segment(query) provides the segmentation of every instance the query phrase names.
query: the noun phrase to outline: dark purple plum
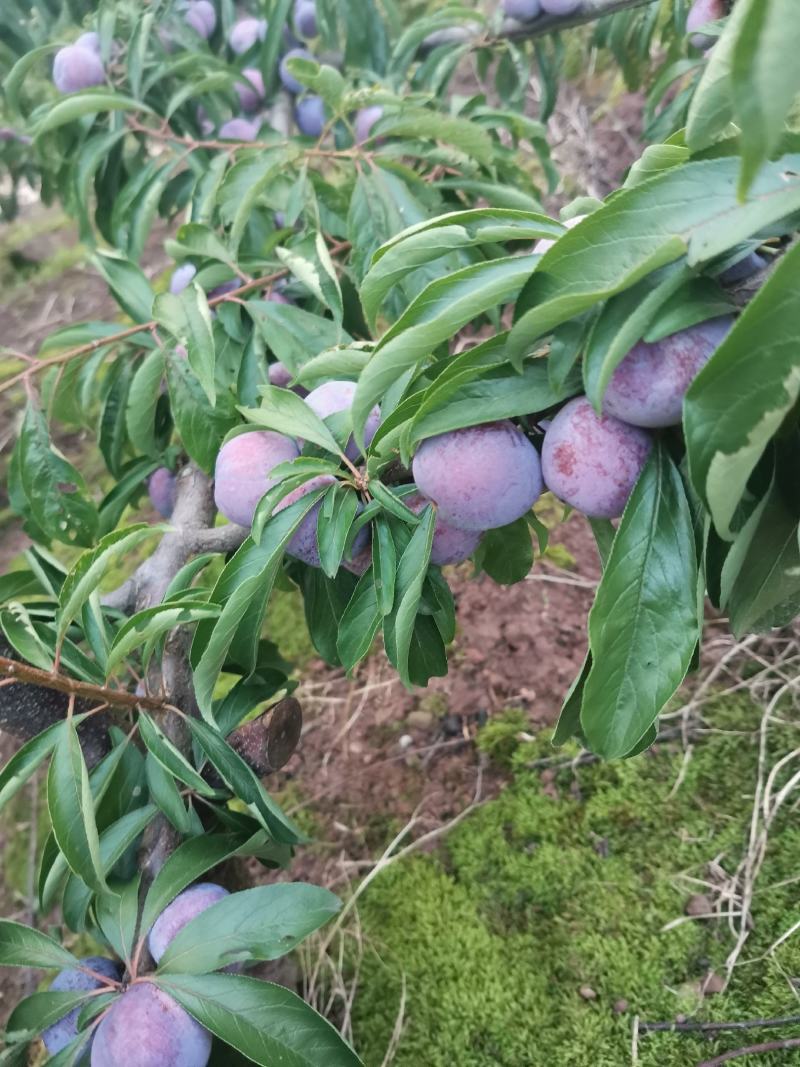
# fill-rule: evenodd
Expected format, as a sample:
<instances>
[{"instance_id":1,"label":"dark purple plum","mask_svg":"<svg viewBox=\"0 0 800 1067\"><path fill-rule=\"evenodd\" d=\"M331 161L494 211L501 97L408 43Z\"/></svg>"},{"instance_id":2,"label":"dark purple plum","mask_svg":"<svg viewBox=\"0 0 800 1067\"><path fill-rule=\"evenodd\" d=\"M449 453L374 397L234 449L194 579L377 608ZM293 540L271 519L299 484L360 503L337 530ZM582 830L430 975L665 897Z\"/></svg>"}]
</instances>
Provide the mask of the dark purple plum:
<instances>
[{"instance_id":1,"label":"dark purple plum","mask_svg":"<svg viewBox=\"0 0 800 1067\"><path fill-rule=\"evenodd\" d=\"M322 504L321 499L304 517L297 528L286 548L288 554L315 568L319 568L321 564L317 542L317 523ZM276 513L284 509L314 490L323 488L334 483L336 479L330 475L320 475L304 483L285 497L275 508ZM350 555L350 559L356 558L367 547L369 540L368 528L364 526L357 532Z\"/></svg>"},{"instance_id":2,"label":"dark purple plum","mask_svg":"<svg viewBox=\"0 0 800 1067\"><path fill-rule=\"evenodd\" d=\"M263 42L266 36L267 28L267 20L251 18L245 18L238 21L232 26L228 38L228 42L233 52L239 56L249 51L257 42Z\"/></svg>"},{"instance_id":3,"label":"dark purple plum","mask_svg":"<svg viewBox=\"0 0 800 1067\"><path fill-rule=\"evenodd\" d=\"M148 936L148 946L151 956L158 963L175 937L190 921L230 893L224 887L211 883L199 883L181 892L161 913L153 925Z\"/></svg>"},{"instance_id":4,"label":"dark purple plum","mask_svg":"<svg viewBox=\"0 0 800 1067\"><path fill-rule=\"evenodd\" d=\"M191 282L197 273L197 268L189 263L178 266L173 272L170 279L169 290L172 294L176 295L183 291Z\"/></svg>"},{"instance_id":5,"label":"dark purple plum","mask_svg":"<svg viewBox=\"0 0 800 1067\"><path fill-rule=\"evenodd\" d=\"M241 117L235 117L228 120L219 127L219 135L221 139L225 139L242 142L247 141L253 141L257 139L260 127L259 120L251 120Z\"/></svg>"},{"instance_id":6,"label":"dark purple plum","mask_svg":"<svg viewBox=\"0 0 800 1067\"><path fill-rule=\"evenodd\" d=\"M546 486L558 498L592 518L615 518L620 516L652 448L652 438L647 432L608 415L598 416L587 397L578 397L566 404L554 418L545 435L542 452L542 467Z\"/></svg>"},{"instance_id":7,"label":"dark purple plum","mask_svg":"<svg viewBox=\"0 0 800 1067\"><path fill-rule=\"evenodd\" d=\"M334 414L351 409L356 390L356 383L342 380L331 380L317 387L308 394L305 401L322 420ZM365 443L368 448L381 422L380 409L376 406L372 410L367 420L364 433ZM351 435L345 448L345 455L352 461L357 460L361 453L355 441Z\"/></svg>"},{"instance_id":8,"label":"dark purple plum","mask_svg":"<svg viewBox=\"0 0 800 1067\"><path fill-rule=\"evenodd\" d=\"M767 260L756 252L751 252L721 273L718 278L721 284L728 286L733 285L746 280L763 269L767 266Z\"/></svg>"},{"instance_id":9,"label":"dark purple plum","mask_svg":"<svg viewBox=\"0 0 800 1067\"><path fill-rule=\"evenodd\" d=\"M217 18L216 11L210 0L191 0L185 14L185 22L202 37L207 40L213 33L216 27Z\"/></svg>"},{"instance_id":10,"label":"dark purple plum","mask_svg":"<svg viewBox=\"0 0 800 1067\"><path fill-rule=\"evenodd\" d=\"M325 106L321 97L311 94L298 100L295 106L295 118L299 131L306 136L318 138L323 132L326 123Z\"/></svg>"},{"instance_id":11,"label":"dark purple plum","mask_svg":"<svg viewBox=\"0 0 800 1067\"><path fill-rule=\"evenodd\" d=\"M482 535L481 531L464 530L449 524L437 514L430 557L431 562L440 566L462 562L471 556L477 548ZM417 514L421 513L431 502L419 492L403 498L404 503Z\"/></svg>"},{"instance_id":12,"label":"dark purple plum","mask_svg":"<svg viewBox=\"0 0 800 1067\"><path fill-rule=\"evenodd\" d=\"M462 530L482 531L507 525L527 513L543 491L539 454L522 432L510 421L500 421L452 431L425 440L417 450L412 466L414 480L421 494L436 504L442 520Z\"/></svg>"},{"instance_id":13,"label":"dark purple plum","mask_svg":"<svg viewBox=\"0 0 800 1067\"><path fill-rule=\"evenodd\" d=\"M137 982L128 988L124 994L114 1002L98 1026L92 1046L91 1067L206 1067L211 1056L212 1036L174 1000L151 982Z\"/></svg>"},{"instance_id":14,"label":"dark purple plum","mask_svg":"<svg viewBox=\"0 0 800 1067\"><path fill-rule=\"evenodd\" d=\"M259 500L274 483L269 476L270 471L278 464L296 459L300 452L294 440L276 432L264 430L247 432L234 437L223 445L217 457L215 473L215 501L218 509L229 521L245 527L250 527Z\"/></svg>"},{"instance_id":15,"label":"dark purple plum","mask_svg":"<svg viewBox=\"0 0 800 1067\"><path fill-rule=\"evenodd\" d=\"M299 94L303 91L304 87L290 72L288 68L288 62L293 59L301 59L314 60L314 56L305 48L293 48L286 52L280 62L279 69L279 73L281 81L284 87L293 94Z\"/></svg>"},{"instance_id":16,"label":"dark purple plum","mask_svg":"<svg viewBox=\"0 0 800 1067\"><path fill-rule=\"evenodd\" d=\"M533 20L540 14L541 10L540 0L503 0L502 8L505 14L511 18L524 22Z\"/></svg>"},{"instance_id":17,"label":"dark purple plum","mask_svg":"<svg viewBox=\"0 0 800 1067\"><path fill-rule=\"evenodd\" d=\"M167 467L160 467L148 478L148 491L151 502L156 511L164 518L170 518L174 509L176 496L176 477Z\"/></svg>"},{"instance_id":18,"label":"dark purple plum","mask_svg":"<svg viewBox=\"0 0 800 1067\"><path fill-rule=\"evenodd\" d=\"M377 122L382 118L384 111L383 107L379 105L375 105L361 109L356 114L354 124L355 143L362 144L370 138L372 129Z\"/></svg>"},{"instance_id":19,"label":"dark purple plum","mask_svg":"<svg viewBox=\"0 0 800 1067\"><path fill-rule=\"evenodd\" d=\"M291 385L293 378L292 374L281 361L277 361L269 365L268 370L268 377L270 384L282 388L289 388L303 399L308 396L308 390L303 386L298 384Z\"/></svg>"},{"instance_id":20,"label":"dark purple plum","mask_svg":"<svg viewBox=\"0 0 800 1067\"><path fill-rule=\"evenodd\" d=\"M294 31L297 37L306 39L316 37L318 32L315 0L296 0L294 8L293 23Z\"/></svg>"},{"instance_id":21,"label":"dark purple plum","mask_svg":"<svg viewBox=\"0 0 800 1067\"><path fill-rule=\"evenodd\" d=\"M730 330L733 320L730 316L722 316L693 326L652 343L642 341L636 344L616 368L603 398L603 412L633 425L648 428L664 427L680 423L685 395L691 383Z\"/></svg>"},{"instance_id":22,"label":"dark purple plum","mask_svg":"<svg viewBox=\"0 0 800 1067\"><path fill-rule=\"evenodd\" d=\"M687 17L686 26L687 33L690 33L690 42L694 47L704 51L709 49L715 44L716 38L702 33L693 32L706 24L723 18L726 12L723 0L694 0Z\"/></svg>"},{"instance_id":23,"label":"dark purple plum","mask_svg":"<svg viewBox=\"0 0 800 1067\"><path fill-rule=\"evenodd\" d=\"M71 1043L77 1036L77 1022L82 1008L77 1007L44 1031L41 1037L49 1054L54 1055ZM103 984L100 980L78 968L70 968L59 973L50 985L50 991L58 992L89 991L101 988ZM117 982L123 972L120 964L104 957L89 957L80 961L89 969Z\"/></svg>"},{"instance_id":24,"label":"dark purple plum","mask_svg":"<svg viewBox=\"0 0 800 1067\"><path fill-rule=\"evenodd\" d=\"M237 81L234 87L241 106L245 112L252 113L260 107L265 97L265 90L263 77L260 71L255 68L246 68L241 73L242 78L246 80L247 85L242 81Z\"/></svg>"},{"instance_id":25,"label":"dark purple plum","mask_svg":"<svg viewBox=\"0 0 800 1067\"><path fill-rule=\"evenodd\" d=\"M98 54L94 50L76 45L71 45L59 50L56 54L53 67L53 80L56 87L60 92L67 94L91 87L104 84L106 79L103 64Z\"/></svg>"}]
</instances>

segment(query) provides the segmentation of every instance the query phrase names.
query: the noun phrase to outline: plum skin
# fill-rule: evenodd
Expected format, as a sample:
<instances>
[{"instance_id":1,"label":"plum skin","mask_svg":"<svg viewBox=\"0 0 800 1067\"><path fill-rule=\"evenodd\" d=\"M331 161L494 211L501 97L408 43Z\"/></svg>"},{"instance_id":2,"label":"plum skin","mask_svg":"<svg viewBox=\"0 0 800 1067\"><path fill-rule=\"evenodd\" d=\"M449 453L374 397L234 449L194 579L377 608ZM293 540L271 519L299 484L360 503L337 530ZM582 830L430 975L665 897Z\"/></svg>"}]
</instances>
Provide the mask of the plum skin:
<instances>
[{"instance_id":1,"label":"plum skin","mask_svg":"<svg viewBox=\"0 0 800 1067\"><path fill-rule=\"evenodd\" d=\"M694 48L701 50L708 50L715 44L716 38L702 33L695 33L691 32L708 23L723 18L725 14L725 8L722 0L694 0L687 16L686 25L686 30L690 35L689 39Z\"/></svg>"},{"instance_id":2,"label":"plum skin","mask_svg":"<svg viewBox=\"0 0 800 1067\"><path fill-rule=\"evenodd\" d=\"M627 424L609 415L598 416L586 396L573 399L560 410L546 431L542 451L542 469L546 486L558 498L592 518L618 518L621 514L652 448L652 437L644 430Z\"/></svg>"},{"instance_id":3,"label":"plum skin","mask_svg":"<svg viewBox=\"0 0 800 1067\"><path fill-rule=\"evenodd\" d=\"M197 268L188 262L177 267L173 272L170 279L169 288L170 293L176 295L183 291L190 284L197 272Z\"/></svg>"},{"instance_id":4,"label":"plum skin","mask_svg":"<svg viewBox=\"0 0 800 1067\"><path fill-rule=\"evenodd\" d=\"M540 0L503 0L503 10L506 15L519 21L523 22L532 20L540 14L541 8Z\"/></svg>"},{"instance_id":5,"label":"plum skin","mask_svg":"<svg viewBox=\"0 0 800 1067\"><path fill-rule=\"evenodd\" d=\"M214 32L217 20L216 11L210 0L193 0L186 12L185 21L192 28L203 38L208 39Z\"/></svg>"},{"instance_id":6,"label":"plum skin","mask_svg":"<svg viewBox=\"0 0 800 1067\"><path fill-rule=\"evenodd\" d=\"M312 94L304 97L297 101L295 108L295 118L298 128L302 134L311 137L320 137L325 127L325 107L321 97Z\"/></svg>"},{"instance_id":7,"label":"plum skin","mask_svg":"<svg viewBox=\"0 0 800 1067\"><path fill-rule=\"evenodd\" d=\"M418 449L412 463L414 481L422 494L437 505L442 520L462 530L482 531L507 525L527 513L541 493L543 486L540 460L537 451L520 430L510 421L499 421L452 431L425 440Z\"/></svg>"},{"instance_id":8,"label":"plum skin","mask_svg":"<svg viewBox=\"0 0 800 1067\"><path fill-rule=\"evenodd\" d=\"M151 502L156 511L166 519L170 518L174 509L176 497L176 482L175 475L167 467L160 467L148 478L148 491Z\"/></svg>"},{"instance_id":9,"label":"plum skin","mask_svg":"<svg viewBox=\"0 0 800 1067\"><path fill-rule=\"evenodd\" d=\"M160 914L154 923L148 935L148 946L151 956L158 963L175 937L190 921L220 900L228 896L229 892L221 886L211 883L198 883L180 893Z\"/></svg>"},{"instance_id":10,"label":"plum skin","mask_svg":"<svg viewBox=\"0 0 800 1067\"><path fill-rule=\"evenodd\" d=\"M322 503L321 498L302 519L286 547L286 553L313 567L319 568L321 563L317 541L317 525ZM278 513L312 491L323 488L334 483L336 479L331 475L319 475L309 480L291 492L275 507L274 512ZM351 561L368 546L369 533L365 525L356 534L347 562Z\"/></svg>"},{"instance_id":11,"label":"plum skin","mask_svg":"<svg viewBox=\"0 0 800 1067\"><path fill-rule=\"evenodd\" d=\"M244 18L234 24L229 33L228 42L233 52L239 56L249 51L258 41L264 41L267 29L267 21L253 18Z\"/></svg>"},{"instance_id":12,"label":"plum skin","mask_svg":"<svg viewBox=\"0 0 800 1067\"><path fill-rule=\"evenodd\" d=\"M53 66L53 82L60 92L67 94L106 83L105 72L102 61L95 50L75 44L61 49L56 53Z\"/></svg>"},{"instance_id":13,"label":"plum skin","mask_svg":"<svg viewBox=\"0 0 800 1067\"><path fill-rule=\"evenodd\" d=\"M241 80L236 83L234 87L243 111L250 113L256 111L263 101L265 96L263 77L260 71L255 68L246 68L241 73L241 77L248 83L244 85Z\"/></svg>"},{"instance_id":14,"label":"plum skin","mask_svg":"<svg viewBox=\"0 0 800 1067\"><path fill-rule=\"evenodd\" d=\"M74 44L78 47L90 50L100 55L101 49L99 34L95 31L88 31L78 37Z\"/></svg>"},{"instance_id":15,"label":"plum skin","mask_svg":"<svg viewBox=\"0 0 800 1067\"><path fill-rule=\"evenodd\" d=\"M316 15L316 6L314 0L296 0L293 19L293 26L295 34L299 37L304 38L312 38L317 36L318 29Z\"/></svg>"},{"instance_id":16,"label":"plum skin","mask_svg":"<svg viewBox=\"0 0 800 1067\"><path fill-rule=\"evenodd\" d=\"M305 399L310 408L323 420L334 414L350 409L356 392L356 383L342 380L330 380L312 390ZM365 444L368 448L381 422L380 410L376 405L368 416L364 431ZM347 458L354 462L360 457L360 450L351 434L344 451Z\"/></svg>"},{"instance_id":17,"label":"plum skin","mask_svg":"<svg viewBox=\"0 0 800 1067\"><path fill-rule=\"evenodd\" d=\"M259 132L260 124L255 120L250 120L240 117L235 117L228 120L219 127L219 138L243 142L246 141L255 141Z\"/></svg>"},{"instance_id":18,"label":"plum skin","mask_svg":"<svg viewBox=\"0 0 800 1067\"><path fill-rule=\"evenodd\" d=\"M173 999L150 982L139 982L132 985L110 1008L99 1024L92 1044L91 1067L167 1067L206 1067L211 1054L212 1039L210 1034Z\"/></svg>"},{"instance_id":19,"label":"plum skin","mask_svg":"<svg viewBox=\"0 0 800 1067\"><path fill-rule=\"evenodd\" d=\"M304 87L291 73L288 69L287 64L289 60L297 58L313 60L314 56L306 49L302 48L291 48L284 56L281 60L279 66L279 73L280 79L284 87L290 92L295 95L299 94L303 91Z\"/></svg>"},{"instance_id":20,"label":"plum skin","mask_svg":"<svg viewBox=\"0 0 800 1067\"><path fill-rule=\"evenodd\" d=\"M53 1056L72 1042L78 1036L77 1023L81 1009L80 1005L42 1032L42 1039L48 1052ZM78 968L70 968L59 972L49 987L50 991L90 991L101 988L103 982ZM121 979L122 967L116 962L104 957L88 957L80 961L88 968L115 981Z\"/></svg>"},{"instance_id":21,"label":"plum skin","mask_svg":"<svg viewBox=\"0 0 800 1067\"><path fill-rule=\"evenodd\" d=\"M439 566L449 565L462 562L470 557L477 548L482 536L482 531L464 530L446 522L437 514L431 549L430 562ZM418 492L402 498L403 503L416 514L420 514L431 502Z\"/></svg>"},{"instance_id":22,"label":"plum skin","mask_svg":"<svg viewBox=\"0 0 800 1067\"><path fill-rule=\"evenodd\" d=\"M224 443L217 457L215 472L215 500L217 508L229 521L248 528L252 523L256 508L261 498L274 483L269 476L270 471L280 463L290 461L299 456L299 450L295 441L277 432L265 430L245 432Z\"/></svg>"},{"instance_id":23,"label":"plum skin","mask_svg":"<svg viewBox=\"0 0 800 1067\"><path fill-rule=\"evenodd\" d=\"M648 428L664 427L681 423L684 397L691 383L725 338L733 323L732 316L721 316L679 331L653 343L639 341L616 367L603 398L602 407L604 412L633 425Z\"/></svg>"},{"instance_id":24,"label":"plum skin","mask_svg":"<svg viewBox=\"0 0 800 1067\"><path fill-rule=\"evenodd\" d=\"M383 107L379 105L375 105L361 109L357 112L354 123L355 144L361 144L365 142L370 138L372 129L377 122L381 119L384 113Z\"/></svg>"}]
</instances>

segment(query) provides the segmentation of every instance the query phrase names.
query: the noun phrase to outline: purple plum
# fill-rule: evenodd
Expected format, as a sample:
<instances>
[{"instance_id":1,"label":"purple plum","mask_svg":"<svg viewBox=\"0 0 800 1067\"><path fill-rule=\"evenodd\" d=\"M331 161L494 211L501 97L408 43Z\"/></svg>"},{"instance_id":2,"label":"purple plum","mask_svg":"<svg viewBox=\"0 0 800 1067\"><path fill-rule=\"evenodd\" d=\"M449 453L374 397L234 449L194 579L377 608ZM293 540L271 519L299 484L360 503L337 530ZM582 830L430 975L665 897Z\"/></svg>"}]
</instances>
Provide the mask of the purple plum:
<instances>
[{"instance_id":1,"label":"purple plum","mask_svg":"<svg viewBox=\"0 0 800 1067\"><path fill-rule=\"evenodd\" d=\"M293 94L299 94L303 91L304 87L290 72L288 68L288 62L293 59L301 59L314 60L314 56L305 48L291 48L283 57L280 62L279 69L279 73L282 84L287 90Z\"/></svg>"},{"instance_id":2,"label":"purple plum","mask_svg":"<svg viewBox=\"0 0 800 1067\"><path fill-rule=\"evenodd\" d=\"M197 273L197 268L189 262L176 267L170 278L169 289L170 293L176 295L183 291L191 282Z\"/></svg>"},{"instance_id":3,"label":"purple plum","mask_svg":"<svg viewBox=\"0 0 800 1067\"><path fill-rule=\"evenodd\" d=\"M163 517L169 519L174 509L176 496L176 477L167 467L160 467L148 478L148 491L151 502L156 511Z\"/></svg>"},{"instance_id":4,"label":"purple plum","mask_svg":"<svg viewBox=\"0 0 800 1067\"><path fill-rule=\"evenodd\" d=\"M322 499L304 516L285 549L288 554L315 568L319 568L321 564L317 542L317 523L322 504ZM288 494L275 508L276 513L286 508L312 491L333 484L336 480L332 475L320 475L309 480ZM368 544L369 538L368 528L364 526L357 532L350 555L351 560L362 552Z\"/></svg>"},{"instance_id":5,"label":"purple plum","mask_svg":"<svg viewBox=\"0 0 800 1067\"><path fill-rule=\"evenodd\" d=\"M462 562L471 556L477 548L482 535L480 531L460 529L446 522L437 514L430 559L432 563L441 566ZM403 498L404 503L417 514L421 513L431 502L419 492Z\"/></svg>"},{"instance_id":6,"label":"purple plum","mask_svg":"<svg viewBox=\"0 0 800 1067\"><path fill-rule=\"evenodd\" d=\"M371 543L367 543L359 552L353 555L351 559L342 561L342 566L348 571L360 577L368 570L372 563L372 548Z\"/></svg>"},{"instance_id":7,"label":"purple plum","mask_svg":"<svg viewBox=\"0 0 800 1067\"><path fill-rule=\"evenodd\" d=\"M234 291L243 284L239 279L234 278L221 283L213 288L208 293L208 298L213 299Z\"/></svg>"},{"instance_id":8,"label":"purple plum","mask_svg":"<svg viewBox=\"0 0 800 1067\"><path fill-rule=\"evenodd\" d=\"M690 35L689 41L695 48L705 51L711 48L716 43L716 38L707 34L692 32L706 24L723 18L726 12L723 0L694 0L687 17L686 30Z\"/></svg>"},{"instance_id":9,"label":"purple plum","mask_svg":"<svg viewBox=\"0 0 800 1067\"><path fill-rule=\"evenodd\" d=\"M539 254L543 254L551 248L556 243L556 239L543 238L536 242L533 248L533 252ZM565 221L563 224L567 229L573 228L587 216L585 215L577 215Z\"/></svg>"},{"instance_id":10,"label":"purple plum","mask_svg":"<svg viewBox=\"0 0 800 1067\"><path fill-rule=\"evenodd\" d=\"M502 8L505 14L511 18L523 22L530 21L536 18L540 14L541 8L540 0L503 0Z\"/></svg>"},{"instance_id":11,"label":"purple plum","mask_svg":"<svg viewBox=\"0 0 800 1067\"><path fill-rule=\"evenodd\" d=\"M722 272L718 277L721 284L728 286L733 285L746 280L763 269L767 266L767 260L756 252L752 252Z\"/></svg>"},{"instance_id":12,"label":"purple plum","mask_svg":"<svg viewBox=\"0 0 800 1067\"><path fill-rule=\"evenodd\" d=\"M101 47L99 35L96 31L88 31L80 36L75 42L76 46L92 51L99 55L101 51Z\"/></svg>"},{"instance_id":13,"label":"purple plum","mask_svg":"<svg viewBox=\"0 0 800 1067\"><path fill-rule=\"evenodd\" d=\"M229 894L228 890L214 883L199 883L181 892L161 913L153 925L148 936L148 948L153 959L158 963L175 937L190 921Z\"/></svg>"},{"instance_id":14,"label":"purple plum","mask_svg":"<svg viewBox=\"0 0 800 1067\"><path fill-rule=\"evenodd\" d=\"M342 380L331 380L317 387L308 394L305 401L317 415L323 420L336 413L347 411L351 408L356 390L356 383ZM377 406L372 409L367 420L364 433L365 443L368 448L381 422L380 410ZM356 442L351 435L345 448L345 455L352 461L357 460L361 454Z\"/></svg>"},{"instance_id":15,"label":"purple plum","mask_svg":"<svg viewBox=\"0 0 800 1067\"><path fill-rule=\"evenodd\" d=\"M219 127L219 138L242 142L249 141L255 141L258 136L260 125L259 120L251 120L241 117L235 117L228 120Z\"/></svg>"},{"instance_id":16,"label":"purple plum","mask_svg":"<svg viewBox=\"0 0 800 1067\"><path fill-rule=\"evenodd\" d=\"M99 55L93 50L76 44L60 49L56 54L53 67L53 80L56 87L60 92L67 94L105 83L105 71Z\"/></svg>"},{"instance_id":17,"label":"purple plum","mask_svg":"<svg viewBox=\"0 0 800 1067\"><path fill-rule=\"evenodd\" d=\"M379 105L375 105L361 109L357 112L354 123L354 127L355 143L362 144L370 138L372 129L377 122L381 119L384 113L383 107Z\"/></svg>"},{"instance_id":18,"label":"purple plum","mask_svg":"<svg viewBox=\"0 0 800 1067\"><path fill-rule=\"evenodd\" d=\"M321 97L311 94L298 100L295 106L295 118L299 131L304 135L316 138L320 137L325 127L326 120L324 103Z\"/></svg>"},{"instance_id":19,"label":"purple plum","mask_svg":"<svg viewBox=\"0 0 800 1067\"><path fill-rule=\"evenodd\" d=\"M567 15L572 13L577 10L582 6L583 0L540 0L542 11L548 14L555 15Z\"/></svg>"},{"instance_id":20,"label":"purple plum","mask_svg":"<svg viewBox=\"0 0 800 1067\"><path fill-rule=\"evenodd\" d=\"M286 366L280 361L276 361L268 366L268 377L270 384L282 388L290 388L298 395L303 398L307 397L309 391L300 384L292 385L293 376Z\"/></svg>"},{"instance_id":21,"label":"purple plum","mask_svg":"<svg viewBox=\"0 0 800 1067\"><path fill-rule=\"evenodd\" d=\"M617 366L604 395L602 404L604 412L632 425L648 428L664 427L681 423L684 397L693 380L724 339L734 322L731 316L722 316L693 326L652 343L639 341Z\"/></svg>"},{"instance_id":22,"label":"purple plum","mask_svg":"<svg viewBox=\"0 0 800 1067\"><path fill-rule=\"evenodd\" d=\"M211 1056L212 1036L174 1000L151 982L137 982L128 988L124 994L114 1002L98 1026L92 1046L91 1067L206 1067Z\"/></svg>"},{"instance_id":23,"label":"purple plum","mask_svg":"<svg viewBox=\"0 0 800 1067\"><path fill-rule=\"evenodd\" d=\"M563 501L593 518L615 518L620 516L652 448L652 439L649 433L608 415L598 416L587 397L578 397L566 404L554 418L545 435L542 452L542 466L546 487Z\"/></svg>"},{"instance_id":24,"label":"purple plum","mask_svg":"<svg viewBox=\"0 0 800 1067\"><path fill-rule=\"evenodd\" d=\"M317 36L318 31L315 0L296 0L294 8L293 23L294 33L300 38L312 38Z\"/></svg>"},{"instance_id":25,"label":"purple plum","mask_svg":"<svg viewBox=\"0 0 800 1067\"><path fill-rule=\"evenodd\" d=\"M417 450L412 466L414 480L422 495L436 503L442 520L462 530L479 531L505 526L526 514L543 490L539 454L522 432L511 421L499 421L452 431L425 440Z\"/></svg>"},{"instance_id":26,"label":"purple plum","mask_svg":"<svg viewBox=\"0 0 800 1067\"><path fill-rule=\"evenodd\" d=\"M185 22L202 37L206 39L210 38L216 28L217 18L216 11L210 0L191 0L185 14Z\"/></svg>"},{"instance_id":27,"label":"purple plum","mask_svg":"<svg viewBox=\"0 0 800 1067\"><path fill-rule=\"evenodd\" d=\"M228 42L233 52L238 55L242 55L251 49L256 43L265 41L267 29L267 21L263 19L245 18L236 22L232 27L229 34Z\"/></svg>"},{"instance_id":28,"label":"purple plum","mask_svg":"<svg viewBox=\"0 0 800 1067\"><path fill-rule=\"evenodd\" d=\"M260 71L254 68L246 68L241 72L241 76L248 84L244 84L241 80L237 81L234 87L241 106L245 112L252 113L260 107L265 97L265 90L263 77Z\"/></svg>"},{"instance_id":29,"label":"purple plum","mask_svg":"<svg viewBox=\"0 0 800 1067\"><path fill-rule=\"evenodd\" d=\"M77 1036L77 1022L82 1008L76 1007L61 1019L42 1032L42 1039L49 1054L54 1055L71 1043ZM70 968L59 973L50 985L50 991L61 992L69 992L90 991L101 988L103 984L100 980L78 968ZM80 961L89 969L114 981L118 981L122 974L122 968L120 964L104 957L89 957Z\"/></svg>"},{"instance_id":30,"label":"purple plum","mask_svg":"<svg viewBox=\"0 0 800 1067\"><path fill-rule=\"evenodd\" d=\"M223 445L217 456L215 474L215 500L218 510L231 522L246 527L251 525L257 505L261 498L274 483L269 477L270 471L279 464L297 458L299 450L294 440L276 432L264 430L247 432L232 438Z\"/></svg>"}]
</instances>

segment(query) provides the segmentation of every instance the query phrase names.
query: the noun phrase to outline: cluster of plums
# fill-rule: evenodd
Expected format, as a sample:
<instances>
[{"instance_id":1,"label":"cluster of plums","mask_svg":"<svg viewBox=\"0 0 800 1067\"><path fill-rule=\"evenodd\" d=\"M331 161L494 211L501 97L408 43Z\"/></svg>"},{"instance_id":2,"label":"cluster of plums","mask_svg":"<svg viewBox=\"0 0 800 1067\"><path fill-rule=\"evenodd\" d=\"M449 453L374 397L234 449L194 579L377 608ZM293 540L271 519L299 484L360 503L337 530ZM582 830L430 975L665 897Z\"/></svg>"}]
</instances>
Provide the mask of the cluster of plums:
<instances>
[{"instance_id":1,"label":"cluster of plums","mask_svg":"<svg viewBox=\"0 0 800 1067\"><path fill-rule=\"evenodd\" d=\"M206 1067L211 1054L212 1036L172 998L147 980L139 980L129 985L102 1017L91 1040L91 1067ZM148 948L153 960L158 963L175 937L190 921L228 895L227 889L212 883L199 883L182 892L162 912L148 934ZM81 961L85 969L73 968L60 972L49 987L53 991L91 991L119 986L124 970L120 963L104 957L89 957ZM79 1006L45 1030L42 1036L47 1052L53 1057L78 1037ZM226 970L238 970L237 964Z\"/></svg>"}]
</instances>

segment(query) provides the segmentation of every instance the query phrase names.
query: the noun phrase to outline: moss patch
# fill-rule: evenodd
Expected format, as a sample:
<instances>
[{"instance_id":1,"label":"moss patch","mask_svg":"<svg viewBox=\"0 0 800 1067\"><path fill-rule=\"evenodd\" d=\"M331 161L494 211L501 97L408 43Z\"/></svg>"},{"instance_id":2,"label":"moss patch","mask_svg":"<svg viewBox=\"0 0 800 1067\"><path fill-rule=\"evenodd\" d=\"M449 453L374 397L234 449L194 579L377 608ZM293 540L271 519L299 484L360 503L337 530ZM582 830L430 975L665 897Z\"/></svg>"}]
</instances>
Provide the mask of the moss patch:
<instances>
[{"instance_id":1,"label":"moss patch","mask_svg":"<svg viewBox=\"0 0 800 1067\"><path fill-rule=\"evenodd\" d=\"M713 723L723 731L697 745L681 788L670 798L682 761L682 752L667 749L624 763L585 766L559 773L552 788L543 791L540 773L524 768L533 758L553 754L545 740L509 749L515 719L484 747L517 765L515 782L452 833L438 856L418 856L389 868L375 880L360 902L361 923L371 947L362 966L354 1018L356 1041L367 1067L380 1066L393 1030L404 975L408 991L404 1030L395 1067L614 1067L631 1062L631 1018L671 1019L681 1011L709 1019L738 1019L795 1013L798 1004L786 977L800 974L800 939L791 937L770 960L739 967L726 994L700 1000L697 985L711 968L721 969L732 942L723 923L693 921L664 932L664 925L681 916L692 889L677 880L681 871L703 879L714 856L728 872L736 868L747 835L760 711L742 700L713 710ZM753 913L755 926L743 958L755 960L800 917L798 884L778 885L800 869L800 829L789 813L781 825L775 826ZM689 1067L716 1053L760 1038L733 1034L713 1041L682 1035L662 1034L639 1038L640 1067ZM794 727L776 727L771 738L776 754L790 750L796 742ZM786 1052L758 1059L766 1067L786 1067ZM580 996L583 985L597 993L594 1001ZM629 1009L615 1014L614 1003L624 998Z\"/></svg>"}]
</instances>

